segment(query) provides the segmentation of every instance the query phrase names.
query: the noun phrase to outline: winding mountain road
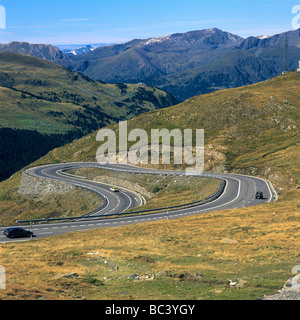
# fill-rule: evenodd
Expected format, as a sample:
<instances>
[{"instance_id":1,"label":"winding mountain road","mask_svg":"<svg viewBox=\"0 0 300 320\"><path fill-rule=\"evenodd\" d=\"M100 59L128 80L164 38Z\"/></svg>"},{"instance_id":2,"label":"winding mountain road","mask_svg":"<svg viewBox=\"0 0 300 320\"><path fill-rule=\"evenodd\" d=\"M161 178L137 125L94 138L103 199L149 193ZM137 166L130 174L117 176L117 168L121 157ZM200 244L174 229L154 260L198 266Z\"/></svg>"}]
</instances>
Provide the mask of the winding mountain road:
<instances>
[{"instance_id":1,"label":"winding mountain road","mask_svg":"<svg viewBox=\"0 0 300 320\"><path fill-rule=\"evenodd\" d=\"M141 215L112 217L108 219L100 219L94 216L105 215L110 215L116 213L120 213L129 209L139 207L144 203L144 199L137 193L128 189L119 188L119 192L111 192L110 186L100 183L84 179L84 178L63 173L66 170L90 167L110 170L121 171L144 174L185 175L185 171L177 171L155 170L136 167L129 165L101 165L97 163L64 163L47 165L31 168L26 171L27 174L38 178L47 179L64 182L98 193L104 200L104 205L95 211L85 219L79 219L48 224L40 223L31 226L35 239L61 234L73 231L85 231L97 228L110 227L115 227L138 223L142 223L164 219L172 219L219 210L231 209L256 205L269 202L274 200L275 196L272 192L269 182L259 178L234 174L224 174L204 173L198 177L208 177L220 179L226 182L225 187L222 193L217 199L190 207L166 210L158 213L150 213ZM3 234L3 230L8 227L0 227L0 243L14 241L23 241L29 239L8 239ZM264 195L264 199L255 199L255 195L256 191L262 191ZM30 225L25 225L24 228L29 229Z\"/></svg>"}]
</instances>

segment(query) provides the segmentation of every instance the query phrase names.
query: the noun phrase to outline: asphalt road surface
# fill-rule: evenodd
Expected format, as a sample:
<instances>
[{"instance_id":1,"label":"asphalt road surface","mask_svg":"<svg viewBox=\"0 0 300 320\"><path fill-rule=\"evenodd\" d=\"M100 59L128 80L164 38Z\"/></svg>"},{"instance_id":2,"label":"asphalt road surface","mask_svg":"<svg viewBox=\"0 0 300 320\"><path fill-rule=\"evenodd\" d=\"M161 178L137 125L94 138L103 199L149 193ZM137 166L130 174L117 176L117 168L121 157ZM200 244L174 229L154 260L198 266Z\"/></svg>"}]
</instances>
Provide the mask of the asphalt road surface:
<instances>
[{"instance_id":1,"label":"asphalt road surface","mask_svg":"<svg viewBox=\"0 0 300 320\"><path fill-rule=\"evenodd\" d=\"M216 199L210 202L188 208L172 209L153 214L147 214L132 216L128 216L105 219L94 218L94 216L103 215L109 215L122 212L132 208L136 208L140 206L144 203L144 199L136 192L118 187L119 192L111 192L110 186L71 175L65 174L63 170L85 167L94 167L104 169L137 173L179 175L185 175L184 171L163 171L140 168L129 165L102 165L95 163L64 163L48 165L32 168L27 170L27 174L44 179L50 179L65 182L97 193L104 198L104 205L86 219L79 219L61 222L51 223L43 223L27 225L19 225L23 228L33 231L35 239L62 234L67 232L80 231L85 231L97 228L110 227L117 227L125 225L155 221L165 219L174 219L190 215L205 213L213 211L238 208L256 205L269 202L274 200L274 195L271 190L270 185L267 181L259 178L241 175L231 174L222 174L206 173L199 176L216 178L224 180L226 183L223 193ZM27 241L30 239L9 239L4 236L2 231L9 226L4 227L0 227L0 243L15 241ZM264 199L255 199L255 195L256 191L262 191L264 195Z\"/></svg>"}]
</instances>

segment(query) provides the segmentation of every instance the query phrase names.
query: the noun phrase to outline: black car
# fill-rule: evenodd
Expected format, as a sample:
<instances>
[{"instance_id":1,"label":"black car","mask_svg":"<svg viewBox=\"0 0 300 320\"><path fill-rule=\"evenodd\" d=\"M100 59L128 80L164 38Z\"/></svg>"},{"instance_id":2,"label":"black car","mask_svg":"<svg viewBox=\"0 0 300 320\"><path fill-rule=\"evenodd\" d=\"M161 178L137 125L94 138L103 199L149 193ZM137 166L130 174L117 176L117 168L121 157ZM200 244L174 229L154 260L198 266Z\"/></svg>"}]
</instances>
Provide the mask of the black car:
<instances>
[{"instance_id":1,"label":"black car","mask_svg":"<svg viewBox=\"0 0 300 320\"><path fill-rule=\"evenodd\" d=\"M33 232L26 230L25 230L21 228L16 227L12 228L5 229L3 233L6 237L11 238L18 238L29 237L33 235Z\"/></svg>"},{"instance_id":2,"label":"black car","mask_svg":"<svg viewBox=\"0 0 300 320\"><path fill-rule=\"evenodd\" d=\"M257 191L259 192L256 192L255 198L258 199L263 199L264 197L263 196L263 192Z\"/></svg>"}]
</instances>

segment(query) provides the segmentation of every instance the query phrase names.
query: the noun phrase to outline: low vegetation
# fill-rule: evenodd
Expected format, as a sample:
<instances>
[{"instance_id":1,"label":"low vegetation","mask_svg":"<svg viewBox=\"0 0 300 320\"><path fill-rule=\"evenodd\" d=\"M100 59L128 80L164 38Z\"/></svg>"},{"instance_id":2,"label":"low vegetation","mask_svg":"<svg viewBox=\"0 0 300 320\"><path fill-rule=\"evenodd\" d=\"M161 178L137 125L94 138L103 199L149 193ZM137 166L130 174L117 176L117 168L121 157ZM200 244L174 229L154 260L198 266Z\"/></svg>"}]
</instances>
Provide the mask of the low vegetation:
<instances>
[{"instance_id":1,"label":"low vegetation","mask_svg":"<svg viewBox=\"0 0 300 320\"><path fill-rule=\"evenodd\" d=\"M175 299L232 300L236 299L255 300L266 294L272 294L282 287L286 280L292 277L291 271L293 266L299 263L299 213L300 201L290 197L271 204L248 208L229 210L169 221L165 220L153 223L140 224L117 228L100 229L87 232L70 233L59 236L23 243L1 244L1 264L5 266L7 277L7 290L0 290L0 298L5 299L73 299L160 299L164 300Z\"/></svg>"},{"instance_id":2,"label":"low vegetation","mask_svg":"<svg viewBox=\"0 0 300 320\"><path fill-rule=\"evenodd\" d=\"M25 243L1 244L1 263L7 270L7 290L0 292L0 297L4 299L194 299L257 299L266 294L276 293L291 276L292 267L300 263L299 248L300 243L299 150L299 94L300 74L292 73L256 85L223 91L192 98L180 105L142 115L128 122L128 128L144 128L148 133L153 128L205 129L206 141L206 170L211 171L244 173L269 179L280 195L277 202L250 207L203 214L176 220L154 222L109 229L104 228L85 233L72 233ZM55 149L36 163L71 161L95 161L96 150L99 146L93 133L62 148ZM1 188L16 189L19 179L14 175L10 180L1 183ZM160 192L157 187L153 192ZM110 126L117 130L117 126Z\"/></svg>"},{"instance_id":3,"label":"low vegetation","mask_svg":"<svg viewBox=\"0 0 300 320\"><path fill-rule=\"evenodd\" d=\"M156 88L149 87L145 85L125 84L107 84L92 80L80 73L74 72L62 67L39 58L22 55L15 53L0 52L0 120L1 124L0 131L1 140L0 151L1 164L0 169L0 181L5 180L23 167L35 161L48 153L52 149L66 144L106 125L117 122L122 119L128 119L148 111L173 105L178 102L172 96ZM34 140L35 146L31 145Z\"/></svg>"},{"instance_id":4,"label":"low vegetation","mask_svg":"<svg viewBox=\"0 0 300 320\"><path fill-rule=\"evenodd\" d=\"M59 194L51 193L43 195L23 195L18 193L19 186L21 179L21 173L17 173L11 178L1 183L6 187L0 189L0 225L4 226L11 225L15 225L16 220L21 220L66 217L79 216L87 213L99 207L103 204L103 199L91 192L79 188L68 192L65 194Z\"/></svg>"},{"instance_id":5,"label":"low vegetation","mask_svg":"<svg viewBox=\"0 0 300 320\"><path fill-rule=\"evenodd\" d=\"M133 189L140 193L146 200L146 204L138 209L144 210L184 204L195 201L203 200L218 191L221 181L216 179L203 178L180 176L165 176L159 175L133 174L99 169L84 168L77 170L70 170L71 173L86 177L88 179L106 183L130 189ZM133 209L129 211L137 211Z\"/></svg>"}]
</instances>

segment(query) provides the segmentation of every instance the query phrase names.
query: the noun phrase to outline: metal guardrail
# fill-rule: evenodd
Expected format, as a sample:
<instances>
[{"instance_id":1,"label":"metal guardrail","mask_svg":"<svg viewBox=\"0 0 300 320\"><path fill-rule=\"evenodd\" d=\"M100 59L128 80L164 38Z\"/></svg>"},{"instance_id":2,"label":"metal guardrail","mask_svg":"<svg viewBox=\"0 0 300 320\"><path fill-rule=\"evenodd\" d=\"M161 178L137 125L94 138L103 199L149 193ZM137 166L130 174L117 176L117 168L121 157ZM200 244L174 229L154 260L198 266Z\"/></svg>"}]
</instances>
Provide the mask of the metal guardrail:
<instances>
[{"instance_id":1,"label":"metal guardrail","mask_svg":"<svg viewBox=\"0 0 300 320\"><path fill-rule=\"evenodd\" d=\"M99 192L87 186L76 183L71 184L91 191L101 195L105 200L105 204L102 206L84 215L76 217L52 218L41 219L23 220L17 220L16 223L40 223L45 222L64 221L88 219L91 220L103 219L107 219L113 217L128 216L132 216L145 213L149 213L154 214L159 213L166 210L190 208L195 206L202 205L215 200L221 196L224 191L226 184L226 180L211 174L202 174L196 175L192 175L190 176L207 177L222 180L219 190L211 196L206 198L205 201L199 200L192 202L180 205L151 209L134 211L132 212L124 212L111 214L91 215L101 210L107 205L108 201L106 197ZM165 175L178 175L185 174L182 172L167 171L143 170L134 170L118 168L113 168L90 163L92 164L82 165L82 167L94 167L109 170L116 171L120 171L132 173L148 174ZM26 174L36 178L43 179L27 172L28 168L23 171ZM47 177L49 180L67 183L69 183L58 179ZM64 168L63 170L73 169L75 167L69 166L71 167Z\"/></svg>"}]
</instances>

